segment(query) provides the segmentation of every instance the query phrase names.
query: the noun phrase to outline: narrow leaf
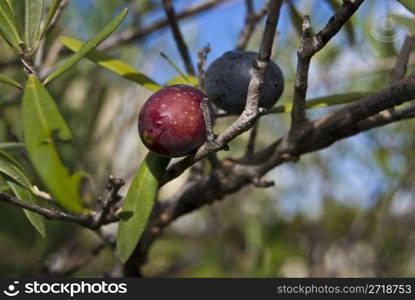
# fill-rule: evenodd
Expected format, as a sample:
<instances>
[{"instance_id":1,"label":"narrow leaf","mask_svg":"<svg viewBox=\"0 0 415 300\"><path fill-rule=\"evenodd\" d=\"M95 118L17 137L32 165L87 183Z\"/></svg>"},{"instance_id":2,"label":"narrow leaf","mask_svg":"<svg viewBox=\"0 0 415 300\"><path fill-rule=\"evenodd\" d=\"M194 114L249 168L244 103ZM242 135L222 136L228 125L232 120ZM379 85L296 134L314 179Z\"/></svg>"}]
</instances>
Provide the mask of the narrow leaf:
<instances>
[{"instance_id":1,"label":"narrow leaf","mask_svg":"<svg viewBox=\"0 0 415 300\"><path fill-rule=\"evenodd\" d=\"M188 78L187 77L184 73L177 65L174 61L167 56L164 52L160 52L160 54L173 68L185 81L189 82Z\"/></svg>"},{"instance_id":2,"label":"narrow leaf","mask_svg":"<svg viewBox=\"0 0 415 300\"><path fill-rule=\"evenodd\" d=\"M17 26L14 17L14 13L8 1L1 0L0 3L0 33L7 42L17 51L22 43L21 37L18 32Z\"/></svg>"},{"instance_id":3,"label":"narrow leaf","mask_svg":"<svg viewBox=\"0 0 415 300\"><path fill-rule=\"evenodd\" d=\"M43 12L43 0L25 0L26 3L25 8L25 31L24 40L28 48L32 48L37 43L39 36L40 28Z\"/></svg>"},{"instance_id":4,"label":"narrow leaf","mask_svg":"<svg viewBox=\"0 0 415 300\"><path fill-rule=\"evenodd\" d=\"M15 22L19 31L20 35L23 39L26 49L32 49L38 41L40 26L41 21L43 13L43 0L18 0L11 2L15 15Z\"/></svg>"},{"instance_id":5,"label":"narrow leaf","mask_svg":"<svg viewBox=\"0 0 415 300\"><path fill-rule=\"evenodd\" d=\"M153 207L156 196L160 185L160 181L164 175L169 159L157 155L149 152L141 165L132 182L122 207L121 219L118 226L117 243L117 254L123 262L126 262L134 250L144 230Z\"/></svg>"},{"instance_id":6,"label":"narrow leaf","mask_svg":"<svg viewBox=\"0 0 415 300\"><path fill-rule=\"evenodd\" d=\"M97 50L93 50L85 56L98 65L107 69L123 77L124 78L135 82L142 86L146 87L154 91L159 90L161 86L141 72L124 62L120 60L114 58ZM73 38L67 37L60 37L59 39L61 43L74 52L78 51L82 48L84 44L80 41Z\"/></svg>"},{"instance_id":7,"label":"narrow leaf","mask_svg":"<svg viewBox=\"0 0 415 300\"><path fill-rule=\"evenodd\" d=\"M411 33L412 34L414 34L415 32L415 18L411 18L402 16L403 15L392 14L391 17L396 23L407 28Z\"/></svg>"},{"instance_id":8,"label":"narrow leaf","mask_svg":"<svg viewBox=\"0 0 415 300\"><path fill-rule=\"evenodd\" d=\"M400 3L405 7L411 12L414 14L415 14L415 1L411 0L396 0Z\"/></svg>"},{"instance_id":9,"label":"narrow leaf","mask_svg":"<svg viewBox=\"0 0 415 300\"><path fill-rule=\"evenodd\" d=\"M0 73L0 82L1 82L8 85L15 87L19 89L22 89L22 86L16 81L12 79L7 76Z\"/></svg>"},{"instance_id":10,"label":"narrow leaf","mask_svg":"<svg viewBox=\"0 0 415 300\"><path fill-rule=\"evenodd\" d=\"M167 81L166 86L180 84L190 85L196 87L198 87L199 83L197 78L195 76L191 75L187 75L187 77L185 80L182 76L178 76L174 77Z\"/></svg>"},{"instance_id":11,"label":"narrow leaf","mask_svg":"<svg viewBox=\"0 0 415 300\"><path fill-rule=\"evenodd\" d=\"M24 149L24 145L23 143L11 142L6 142L4 143L0 143L0 148L1 150L10 151L20 150Z\"/></svg>"},{"instance_id":12,"label":"narrow leaf","mask_svg":"<svg viewBox=\"0 0 415 300\"><path fill-rule=\"evenodd\" d=\"M338 94L312 99L306 101L306 108L309 109L328 107L336 105L352 103L370 94L369 92L355 92L353 93ZM278 106L272 109L272 112L277 113L283 113L292 111L292 103L287 104Z\"/></svg>"},{"instance_id":13,"label":"narrow leaf","mask_svg":"<svg viewBox=\"0 0 415 300\"><path fill-rule=\"evenodd\" d=\"M31 189L31 183L30 181L15 159L2 150L0 150L0 173L12 179L16 182L28 189Z\"/></svg>"},{"instance_id":14,"label":"narrow leaf","mask_svg":"<svg viewBox=\"0 0 415 300\"><path fill-rule=\"evenodd\" d=\"M21 200L38 206L40 205L40 201L38 200L36 196L34 196L32 192L21 186L15 183L8 181L7 183L15 195L15 196ZM42 216L33 212L23 209L24 212L29 221L42 237L45 237L45 229L44 220Z\"/></svg>"},{"instance_id":15,"label":"narrow leaf","mask_svg":"<svg viewBox=\"0 0 415 300\"><path fill-rule=\"evenodd\" d=\"M81 212L83 208L79 192L82 175L77 173L71 175L62 162L62 158L59 151L58 140L67 142L72 139L72 135L67 125L61 115L54 101L51 97L46 89L33 74L28 79L23 98L23 109L22 107L23 121L24 141L31 160L35 168L55 200L64 207L72 211Z\"/></svg>"},{"instance_id":16,"label":"narrow leaf","mask_svg":"<svg viewBox=\"0 0 415 300\"><path fill-rule=\"evenodd\" d=\"M93 50L113 32L121 23L127 15L128 9L126 8L108 25L97 35L89 41L82 46L78 51L67 60L51 74L45 79L44 84L46 84L53 80L71 68L85 56Z\"/></svg>"},{"instance_id":17,"label":"narrow leaf","mask_svg":"<svg viewBox=\"0 0 415 300\"><path fill-rule=\"evenodd\" d=\"M62 1L63 0L52 0L46 19L40 34L39 40L42 40L49 28L49 26L53 19L58 8Z\"/></svg>"}]
</instances>

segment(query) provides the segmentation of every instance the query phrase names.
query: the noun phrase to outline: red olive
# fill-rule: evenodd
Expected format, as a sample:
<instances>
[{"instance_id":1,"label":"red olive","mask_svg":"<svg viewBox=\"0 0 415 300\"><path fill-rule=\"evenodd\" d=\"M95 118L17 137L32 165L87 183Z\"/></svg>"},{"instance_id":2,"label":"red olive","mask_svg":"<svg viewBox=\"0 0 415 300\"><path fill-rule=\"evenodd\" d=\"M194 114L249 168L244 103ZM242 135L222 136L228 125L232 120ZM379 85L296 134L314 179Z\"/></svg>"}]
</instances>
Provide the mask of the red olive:
<instances>
[{"instance_id":1,"label":"red olive","mask_svg":"<svg viewBox=\"0 0 415 300\"><path fill-rule=\"evenodd\" d=\"M138 127L140 136L143 142L148 149L160 155L168 157L177 157L186 155L201 146L206 141L206 128L203 113L200 105L206 96L199 90L193 87L184 85L173 85L162 89L153 94L146 102L142 108L139 115Z\"/></svg>"}]
</instances>

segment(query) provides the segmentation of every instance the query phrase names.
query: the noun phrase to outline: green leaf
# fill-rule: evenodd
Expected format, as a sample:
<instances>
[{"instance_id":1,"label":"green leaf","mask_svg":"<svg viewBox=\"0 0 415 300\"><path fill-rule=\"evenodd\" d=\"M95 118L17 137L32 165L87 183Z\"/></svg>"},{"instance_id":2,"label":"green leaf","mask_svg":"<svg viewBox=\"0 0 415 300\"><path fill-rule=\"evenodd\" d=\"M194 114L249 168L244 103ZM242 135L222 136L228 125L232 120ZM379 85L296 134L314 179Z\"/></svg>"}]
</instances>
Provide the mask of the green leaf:
<instances>
[{"instance_id":1,"label":"green leaf","mask_svg":"<svg viewBox=\"0 0 415 300\"><path fill-rule=\"evenodd\" d=\"M108 25L98 34L93 38L82 46L77 52L68 59L59 67L46 78L44 82L45 85L53 80L71 68L85 56L93 50L113 32L121 23L127 15L128 9L126 8Z\"/></svg>"},{"instance_id":2,"label":"green leaf","mask_svg":"<svg viewBox=\"0 0 415 300\"><path fill-rule=\"evenodd\" d=\"M24 144L22 143L11 142L8 142L4 143L0 143L0 148L1 150L10 151L20 150L25 148Z\"/></svg>"},{"instance_id":3,"label":"green leaf","mask_svg":"<svg viewBox=\"0 0 415 300\"><path fill-rule=\"evenodd\" d=\"M6 41L11 47L17 51L19 51L21 43L23 43L19 34L17 26L15 22L15 16L11 6L8 1L0 0L0 33Z\"/></svg>"},{"instance_id":4,"label":"green leaf","mask_svg":"<svg viewBox=\"0 0 415 300\"><path fill-rule=\"evenodd\" d=\"M40 28L43 12L43 8L44 0L15 0L11 2L15 15L15 22L19 31L20 36L23 38L24 43L27 50L32 50L35 48L38 41Z\"/></svg>"},{"instance_id":5,"label":"green leaf","mask_svg":"<svg viewBox=\"0 0 415 300\"><path fill-rule=\"evenodd\" d=\"M402 16L403 15L392 14L391 17L396 23L400 25L406 27L413 35L415 32L415 18L411 18Z\"/></svg>"},{"instance_id":6,"label":"green leaf","mask_svg":"<svg viewBox=\"0 0 415 300\"><path fill-rule=\"evenodd\" d=\"M0 82L1 82L8 85L15 87L19 89L22 89L22 86L16 81L8 77L7 76L0 73Z\"/></svg>"},{"instance_id":7,"label":"green leaf","mask_svg":"<svg viewBox=\"0 0 415 300\"><path fill-rule=\"evenodd\" d=\"M306 101L306 108L309 109L328 107L336 105L345 104L351 103L363 98L371 93L369 92L354 92L352 93L338 94L322 97L317 98ZM287 104L278 106L272 109L273 112L278 113L292 112L292 103Z\"/></svg>"},{"instance_id":8,"label":"green leaf","mask_svg":"<svg viewBox=\"0 0 415 300\"><path fill-rule=\"evenodd\" d=\"M64 165L61 158L58 145L58 141L71 141L72 135L67 125L59 112L58 108L46 89L34 75L30 75L28 79L23 98L23 105L22 109L23 121L24 141L31 160L36 170L52 195L59 204L68 209L75 212L81 212L83 208L82 202L80 196L80 183L82 176L80 173L70 174L68 170Z\"/></svg>"},{"instance_id":9,"label":"green leaf","mask_svg":"<svg viewBox=\"0 0 415 300\"><path fill-rule=\"evenodd\" d=\"M399 2L411 12L414 14L415 14L415 1L411 0L396 0Z\"/></svg>"},{"instance_id":10,"label":"green leaf","mask_svg":"<svg viewBox=\"0 0 415 300\"><path fill-rule=\"evenodd\" d=\"M24 187L31 190L31 186L32 186L30 181L17 161L12 157L2 150L0 150L0 173L12 179Z\"/></svg>"},{"instance_id":11,"label":"green leaf","mask_svg":"<svg viewBox=\"0 0 415 300\"><path fill-rule=\"evenodd\" d=\"M177 65L174 61L167 56L164 52L160 52L160 54L175 70L185 81L189 82L188 78L187 77L184 73Z\"/></svg>"},{"instance_id":12,"label":"green leaf","mask_svg":"<svg viewBox=\"0 0 415 300\"><path fill-rule=\"evenodd\" d=\"M49 28L49 26L58 8L62 1L63 0L52 0L47 16L44 24L39 36L39 40L42 40Z\"/></svg>"},{"instance_id":13,"label":"green leaf","mask_svg":"<svg viewBox=\"0 0 415 300\"><path fill-rule=\"evenodd\" d=\"M167 86L179 84L190 85L196 87L198 87L199 83L197 78L195 76L191 75L187 75L187 78L185 79L181 76L180 75L170 79L166 84Z\"/></svg>"},{"instance_id":14,"label":"green leaf","mask_svg":"<svg viewBox=\"0 0 415 300\"><path fill-rule=\"evenodd\" d=\"M161 157L151 152L149 152L141 165L132 182L122 207L121 219L118 226L117 243L117 253L121 261L126 262L134 250L144 230L153 207L156 196L160 185L160 181L165 174L165 170L169 162L168 158Z\"/></svg>"},{"instance_id":15,"label":"green leaf","mask_svg":"<svg viewBox=\"0 0 415 300\"><path fill-rule=\"evenodd\" d=\"M123 77L124 78L135 82L142 86L146 87L154 91L158 90L162 87L153 80L138 70L137 70L126 63L120 60L114 58L97 50L93 50L85 56L98 65L107 69ZM71 50L75 52L82 48L84 44L80 41L73 38L67 37L60 37L59 39L61 43Z\"/></svg>"},{"instance_id":16,"label":"green leaf","mask_svg":"<svg viewBox=\"0 0 415 300\"><path fill-rule=\"evenodd\" d=\"M33 193L25 188L15 183L8 181L7 183L17 198L21 200L35 205L40 206L41 203ZM45 229L44 220L42 216L33 212L23 209L24 212L29 221L42 237L45 237Z\"/></svg>"}]
</instances>

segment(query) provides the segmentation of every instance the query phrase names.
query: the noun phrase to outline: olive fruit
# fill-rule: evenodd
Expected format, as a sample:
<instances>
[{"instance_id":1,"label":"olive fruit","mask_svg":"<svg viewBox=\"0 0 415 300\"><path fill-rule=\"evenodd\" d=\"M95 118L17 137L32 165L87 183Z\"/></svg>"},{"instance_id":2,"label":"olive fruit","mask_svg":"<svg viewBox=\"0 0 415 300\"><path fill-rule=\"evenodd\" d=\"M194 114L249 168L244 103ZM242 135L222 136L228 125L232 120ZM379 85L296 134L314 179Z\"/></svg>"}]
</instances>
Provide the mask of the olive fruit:
<instances>
[{"instance_id":1,"label":"olive fruit","mask_svg":"<svg viewBox=\"0 0 415 300\"><path fill-rule=\"evenodd\" d=\"M239 114L243 111L246 102L249 83L253 72L253 65L258 54L254 52L242 51L228 51L210 65L206 72L205 87L207 95L212 102L218 107L232 114ZM278 65L274 62L270 61L266 71L264 83L259 101L259 107L270 108L279 100L284 88L284 77L282 72Z\"/></svg>"},{"instance_id":2,"label":"olive fruit","mask_svg":"<svg viewBox=\"0 0 415 300\"><path fill-rule=\"evenodd\" d=\"M138 127L140 136L143 142L148 149L160 155L168 157L177 157L186 155L202 145L206 139L206 128L203 113L200 105L206 96L199 90L193 87L184 85L173 85L161 89L153 94L146 102L143 106L139 114Z\"/></svg>"}]
</instances>

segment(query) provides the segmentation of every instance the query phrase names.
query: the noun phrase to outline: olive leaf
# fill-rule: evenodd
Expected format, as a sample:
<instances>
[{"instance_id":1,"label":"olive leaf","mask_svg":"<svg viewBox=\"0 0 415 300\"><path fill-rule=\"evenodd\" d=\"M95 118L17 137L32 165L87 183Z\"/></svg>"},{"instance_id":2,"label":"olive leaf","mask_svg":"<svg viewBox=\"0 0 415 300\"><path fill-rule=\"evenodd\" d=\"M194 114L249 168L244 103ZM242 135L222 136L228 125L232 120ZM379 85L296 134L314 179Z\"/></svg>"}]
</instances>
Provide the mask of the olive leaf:
<instances>
[{"instance_id":1,"label":"olive leaf","mask_svg":"<svg viewBox=\"0 0 415 300\"><path fill-rule=\"evenodd\" d=\"M85 56L93 50L113 32L115 31L127 15L128 9L126 8L109 24L98 34L89 41L83 45L77 52L68 59L59 67L47 77L44 81L45 85L53 80L62 74L67 71L77 63Z\"/></svg>"},{"instance_id":2,"label":"olive leaf","mask_svg":"<svg viewBox=\"0 0 415 300\"><path fill-rule=\"evenodd\" d=\"M8 85L15 87L19 89L22 89L22 87L18 82L11 78L10 78L7 76L0 73L0 82L1 82Z\"/></svg>"},{"instance_id":3,"label":"olive leaf","mask_svg":"<svg viewBox=\"0 0 415 300\"><path fill-rule=\"evenodd\" d=\"M306 101L306 109L312 109L319 108L328 107L336 105L352 103L370 94L370 92L351 92L353 93L336 94L328 96L320 97L312 99ZM276 106L276 107L272 109L272 112L277 113L283 113L292 111L292 103L288 103L288 104Z\"/></svg>"},{"instance_id":4,"label":"olive leaf","mask_svg":"<svg viewBox=\"0 0 415 300\"><path fill-rule=\"evenodd\" d=\"M29 76L24 92L22 113L24 137L24 141L31 160L37 172L56 201L64 207L75 212L81 212L83 208L82 202L80 196L80 182L83 176L79 173L71 174L63 163L59 152L58 139L54 138L54 135L58 134L59 140L68 141L72 140L72 135L66 123L60 113L54 101L46 89L34 75Z\"/></svg>"},{"instance_id":5,"label":"olive leaf","mask_svg":"<svg viewBox=\"0 0 415 300\"><path fill-rule=\"evenodd\" d=\"M411 18L402 16L403 15L392 14L391 17L396 23L407 28L411 33L412 34L414 34L415 32L415 18Z\"/></svg>"},{"instance_id":6,"label":"olive leaf","mask_svg":"<svg viewBox=\"0 0 415 300\"><path fill-rule=\"evenodd\" d=\"M411 12L414 14L415 14L415 1L411 0L396 0L400 3Z\"/></svg>"},{"instance_id":7,"label":"olive leaf","mask_svg":"<svg viewBox=\"0 0 415 300\"><path fill-rule=\"evenodd\" d=\"M107 69L123 77L124 78L135 82L142 86L146 87L154 91L160 90L161 86L141 72L124 62L120 60L114 58L97 50L93 50L85 56L98 65ZM61 43L71 50L74 51L79 51L84 44L80 41L73 38L67 37L60 37L59 39Z\"/></svg>"},{"instance_id":8,"label":"olive leaf","mask_svg":"<svg viewBox=\"0 0 415 300\"><path fill-rule=\"evenodd\" d=\"M8 177L28 189L31 189L31 183L30 181L17 161L11 156L4 151L0 149L0 173L7 176Z\"/></svg>"},{"instance_id":9,"label":"olive leaf","mask_svg":"<svg viewBox=\"0 0 415 300\"><path fill-rule=\"evenodd\" d=\"M165 173L165 170L169 162L168 158L161 157L149 151L133 179L130 187L123 203L121 217L118 228L117 239L117 253L122 262L126 262L134 250L144 230L153 207L156 196L162 179Z\"/></svg>"},{"instance_id":10,"label":"olive leaf","mask_svg":"<svg viewBox=\"0 0 415 300\"><path fill-rule=\"evenodd\" d=\"M168 86L173 85L182 84L186 85L190 85L194 87L198 87L199 83L197 78L195 76L191 75L187 75L185 80L181 75L174 77L167 81L166 85Z\"/></svg>"},{"instance_id":11,"label":"olive leaf","mask_svg":"<svg viewBox=\"0 0 415 300\"><path fill-rule=\"evenodd\" d=\"M0 149L0 172L5 178L7 180L7 184L13 192L20 200L25 201L29 203L39 205L40 203L31 191L32 185L29 179L20 165L13 157L9 155L4 151ZM43 220L41 216L26 210L24 212L29 221L39 233L43 236L45 236L45 230Z\"/></svg>"},{"instance_id":12,"label":"olive leaf","mask_svg":"<svg viewBox=\"0 0 415 300\"><path fill-rule=\"evenodd\" d=\"M39 206L40 202L34 194L29 190L15 183L8 181L7 183L13 192L16 196L18 198L23 201ZM45 231L44 218L40 215L36 213L23 209L26 216L29 221L42 237L45 237L46 232Z\"/></svg>"},{"instance_id":13,"label":"olive leaf","mask_svg":"<svg viewBox=\"0 0 415 300\"><path fill-rule=\"evenodd\" d=\"M17 53L21 53L21 46L23 43L18 31L18 27L15 21L15 14L12 7L9 2L2 0L0 3L0 34L4 39Z\"/></svg>"},{"instance_id":14,"label":"olive leaf","mask_svg":"<svg viewBox=\"0 0 415 300\"><path fill-rule=\"evenodd\" d=\"M44 0L15 0L10 2L13 9L15 18L15 22L20 36L23 40L25 46L25 50L30 52L34 50L37 45L39 40L40 28L43 12L43 8Z\"/></svg>"},{"instance_id":15,"label":"olive leaf","mask_svg":"<svg viewBox=\"0 0 415 300\"><path fill-rule=\"evenodd\" d=\"M49 26L52 21L53 17L54 17L57 10L62 1L63 0L52 0L47 16L40 33L39 36L39 40L42 40L49 28Z\"/></svg>"}]
</instances>

